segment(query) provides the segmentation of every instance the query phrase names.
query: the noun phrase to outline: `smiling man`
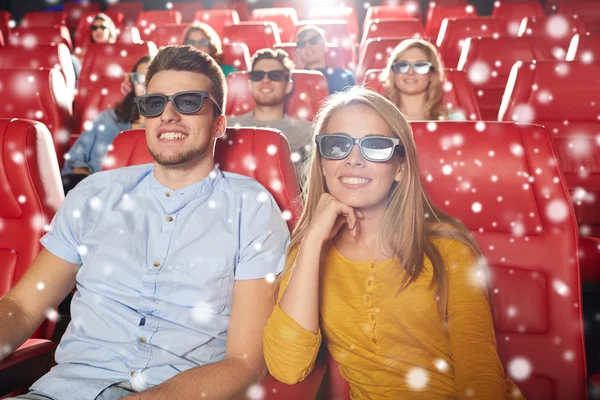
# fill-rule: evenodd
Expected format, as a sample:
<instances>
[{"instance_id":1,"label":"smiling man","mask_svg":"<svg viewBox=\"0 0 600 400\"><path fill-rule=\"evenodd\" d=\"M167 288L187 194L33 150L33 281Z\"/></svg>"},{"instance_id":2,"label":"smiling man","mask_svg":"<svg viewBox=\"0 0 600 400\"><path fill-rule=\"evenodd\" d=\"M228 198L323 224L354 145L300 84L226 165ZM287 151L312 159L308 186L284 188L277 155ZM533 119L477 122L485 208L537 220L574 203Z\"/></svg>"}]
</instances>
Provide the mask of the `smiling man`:
<instances>
[{"instance_id":1,"label":"smiling man","mask_svg":"<svg viewBox=\"0 0 600 400\"><path fill-rule=\"evenodd\" d=\"M286 136L293 154L292 159L299 170L304 155L312 149L312 126L309 122L294 119L284 113L286 97L293 91L292 72L294 65L284 50L262 49L255 53L252 59L252 69L249 74L250 91L255 104L254 111L236 117L228 115L227 119L229 126L251 126L271 128L279 130Z\"/></svg>"},{"instance_id":2,"label":"smiling man","mask_svg":"<svg viewBox=\"0 0 600 400\"><path fill-rule=\"evenodd\" d=\"M273 287L263 278L281 272L289 233L277 205L261 185L247 177L220 171L214 162L215 140L224 134L227 125L222 113L226 96L225 80L220 67L211 57L189 46L161 48L146 73L147 94L135 99L140 112L146 119L146 138L154 163L92 174L71 191L41 241L45 248L15 287L0 302L0 342L4 357L30 336L43 319L47 310L57 306L76 283L77 289L71 304L72 320L56 352L57 365L31 387L32 391L19 399L88 399L111 400L129 396L130 400L224 398L240 397L250 385L261 380L267 374L262 352L262 332L273 306ZM45 290L35 290L41 281Z\"/></svg>"}]
</instances>

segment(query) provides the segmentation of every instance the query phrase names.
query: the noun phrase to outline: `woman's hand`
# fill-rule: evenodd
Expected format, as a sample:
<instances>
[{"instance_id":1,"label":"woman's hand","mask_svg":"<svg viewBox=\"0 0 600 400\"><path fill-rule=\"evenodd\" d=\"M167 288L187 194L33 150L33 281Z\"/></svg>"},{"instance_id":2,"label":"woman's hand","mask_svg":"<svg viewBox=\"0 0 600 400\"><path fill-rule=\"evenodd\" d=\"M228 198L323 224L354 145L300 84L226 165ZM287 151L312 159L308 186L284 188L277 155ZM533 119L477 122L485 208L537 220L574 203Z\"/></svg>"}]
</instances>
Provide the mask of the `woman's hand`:
<instances>
[{"instance_id":1,"label":"woman's hand","mask_svg":"<svg viewBox=\"0 0 600 400\"><path fill-rule=\"evenodd\" d=\"M313 241L322 245L327 241L333 238L344 224L347 224L352 236L357 236L358 226L357 218L362 218L363 216L361 212L340 202L328 193L324 193L320 198L318 204L307 232L306 237L309 241Z\"/></svg>"}]
</instances>

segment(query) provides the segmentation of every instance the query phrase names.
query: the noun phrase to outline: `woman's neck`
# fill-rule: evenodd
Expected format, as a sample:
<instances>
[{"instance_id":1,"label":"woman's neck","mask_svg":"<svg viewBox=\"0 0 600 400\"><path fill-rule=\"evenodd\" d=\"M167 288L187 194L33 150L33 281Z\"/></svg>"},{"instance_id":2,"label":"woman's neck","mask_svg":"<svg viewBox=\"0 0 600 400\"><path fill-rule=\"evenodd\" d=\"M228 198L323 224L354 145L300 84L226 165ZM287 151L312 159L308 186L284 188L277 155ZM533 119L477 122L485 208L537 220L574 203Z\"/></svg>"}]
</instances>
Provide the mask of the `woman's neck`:
<instances>
[{"instance_id":1,"label":"woman's neck","mask_svg":"<svg viewBox=\"0 0 600 400\"><path fill-rule=\"evenodd\" d=\"M379 234L386 209L386 205L382 204L376 208L366 209L359 209L363 216L362 218L357 218L358 226L357 235L353 237L345 224L338 234L334 239L335 246L342 247L348 245L361 249L369 249L375 252L379 251L378 240Z\"/></svg>"},{"instance_id":2,"label":"woman's neck","mask_svg":"<svg viewBox=\"0 0 600 400\"><path fill-rule=\"evenodd\" d=\"M424 92L419 94L409 95L401 93L399 95L399 107L406 119L410 120L423 120L425 116L426 93Z\"/></svg>"}]
</instances>

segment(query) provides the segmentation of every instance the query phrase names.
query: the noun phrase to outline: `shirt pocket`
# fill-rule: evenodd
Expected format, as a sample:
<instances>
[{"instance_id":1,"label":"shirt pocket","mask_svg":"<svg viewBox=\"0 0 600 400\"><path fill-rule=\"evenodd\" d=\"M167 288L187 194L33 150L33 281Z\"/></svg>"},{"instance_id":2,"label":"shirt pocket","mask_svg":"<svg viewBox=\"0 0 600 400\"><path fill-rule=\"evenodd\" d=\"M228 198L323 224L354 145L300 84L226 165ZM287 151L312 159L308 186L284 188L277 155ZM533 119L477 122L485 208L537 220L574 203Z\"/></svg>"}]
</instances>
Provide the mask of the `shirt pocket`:
<instances>
[{"instance_id":1,"label":"shirt pocket","mask_svg":"<svg viewBox=\"0 0 600 400\"><path fill-rule=\"evenodd\" d=\"M233 280L234 266L232 261L225 257L196 257L174 266L173 271L169 301L170 302L180 306L204 309L214 312L219 313L223 312L229 300L228 292Z\"/></svg>"}]
</instances>

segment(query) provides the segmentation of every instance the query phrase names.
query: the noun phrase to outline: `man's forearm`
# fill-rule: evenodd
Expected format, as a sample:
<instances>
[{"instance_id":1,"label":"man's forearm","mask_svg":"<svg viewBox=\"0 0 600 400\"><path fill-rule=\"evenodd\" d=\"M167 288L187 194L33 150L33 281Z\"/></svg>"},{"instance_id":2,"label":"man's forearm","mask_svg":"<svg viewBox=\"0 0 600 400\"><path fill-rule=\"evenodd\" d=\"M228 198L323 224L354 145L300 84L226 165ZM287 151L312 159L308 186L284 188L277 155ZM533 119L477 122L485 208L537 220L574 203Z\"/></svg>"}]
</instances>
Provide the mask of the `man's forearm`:
<instances>
[{"instance_id":1,"label":"man's forearm","mask_svg":"<svg viewBox=\"0 0 600 400\"><path fill-rule=\"evenodd\" d=\"M16 303L6 298L0 299L0 361L9 355L28 339L35 328L31 326L31 320Z\"/></svg>"},{"instance_id":2,"label":"man's forearm","mask_svg":"<svg viewBox=\"0 0 600 400\"><path fill-rule=\"evenodd\" d=\"M263 362L259 370L253 370L247 361L238 358L230 358L222 361L207 365L190 369L179 374L163 383L145 391L127 397L126 400L165 400L169 399L194 400L202 398L211 399L245 399L247 389L253 384L262 380L266 374L266 367Z\"/></svg>"}]
</instances>

